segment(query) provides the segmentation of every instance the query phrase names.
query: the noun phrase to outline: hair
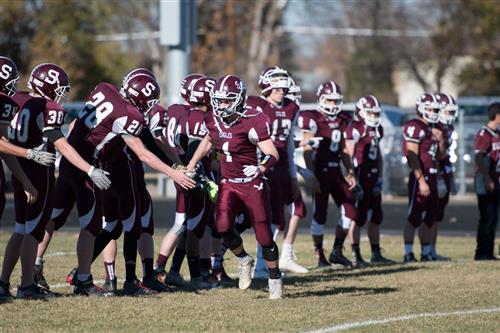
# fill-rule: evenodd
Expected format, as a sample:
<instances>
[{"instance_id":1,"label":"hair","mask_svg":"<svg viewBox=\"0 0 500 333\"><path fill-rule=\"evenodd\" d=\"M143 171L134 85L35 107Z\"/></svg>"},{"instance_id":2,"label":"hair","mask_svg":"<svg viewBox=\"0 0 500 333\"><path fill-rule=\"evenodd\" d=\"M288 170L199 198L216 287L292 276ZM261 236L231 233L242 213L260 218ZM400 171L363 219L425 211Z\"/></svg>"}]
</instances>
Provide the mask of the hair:
<instances>
[{"instance_id":1,"label":"hair","mask_svg":"<svg viewBox=\"0 0 500 333\"><path fill-rule=\"evenodd\" d=\"M500 102L495 102L491 104L490 104L487 109L487 112L489 120L491 121L495 119L497 114L500 114Z\"/></svg>"}]
</instances>

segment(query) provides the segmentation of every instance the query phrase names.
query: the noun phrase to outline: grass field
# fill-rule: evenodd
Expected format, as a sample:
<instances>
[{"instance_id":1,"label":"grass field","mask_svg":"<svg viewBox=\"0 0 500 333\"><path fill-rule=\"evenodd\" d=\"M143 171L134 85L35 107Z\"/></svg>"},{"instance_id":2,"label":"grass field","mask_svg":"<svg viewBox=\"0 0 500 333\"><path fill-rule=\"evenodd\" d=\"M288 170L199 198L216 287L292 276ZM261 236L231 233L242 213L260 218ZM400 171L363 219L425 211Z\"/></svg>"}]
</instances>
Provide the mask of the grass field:
<instances>
[{"instance_id":1,"label":"grass field","mask_svg":"<svg viewBox=\"0 0 500 333\"><path fill-rule=\"evenodd\" d=\"M172 331L193 332L229 332L240 331L263 332L289 332L312 331L343 324L373 320L380 320L425 313L433 314L425 317L356 327L345 325L349 332L500 332L500 262L473 262L472 257L475 241L472 237L440 237L440 252L455 259L451 262L372 267L361 270L348 270L337 268L326 270L313 270L305 276L291 275L285 280L286 298L281 301L268 301L263 282L254 281L250 290L240 291L237 287L201 292L174 292L151 298L138 298L118 297L105 299L70 297L71 288L64 286L64 276L75 264L76 233L57 233L46 257L46 278L63 296L46 302L36 301L16 301L0 305L0 332L168 332ZM300 261L307 266L314 266L315 260L309 235L299 235L296 247ZM401 261L402 239L395 236L384 236L382 240L385 256ZM100 261L94 265L94 279L103 279L104 273ZM491 312L475 313L435 314L459 311L495 308ZM237 262L232 258L225 263L230 274L237 274ZM247 250L254 254L255 242L250 234L245 239ZM0 236L1 256L9 235L3 230ZM117 262L118 277L124 277L121 252ZM10 283L14 286L19 283L19 264ZM369 259L369 245L363 239L362 247L365 257ZM157 242L164 233L160 230L156 237ZM329 235L327 244L329 248L333 237Z\"/></svg>"}]
</instances>

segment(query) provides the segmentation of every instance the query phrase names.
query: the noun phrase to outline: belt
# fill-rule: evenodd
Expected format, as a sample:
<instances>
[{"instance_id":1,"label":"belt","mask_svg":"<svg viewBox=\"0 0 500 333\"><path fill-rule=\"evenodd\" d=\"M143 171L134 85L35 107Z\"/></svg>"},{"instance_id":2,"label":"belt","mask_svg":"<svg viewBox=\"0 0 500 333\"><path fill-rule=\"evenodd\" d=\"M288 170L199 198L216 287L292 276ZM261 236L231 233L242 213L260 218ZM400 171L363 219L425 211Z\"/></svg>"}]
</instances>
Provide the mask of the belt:
<instances>
[{"instance_id":1,"label":"belt","mask_svg":"<svg viewBox=\"0 0 500 333\"><path fill-rule=\"evenodd\" d=\"M435 168L430 168L426 171L430 174L437 174L438 170Z\"/></svg>"},{"instance_id":2,"label":"belt","mask_svg":"<svg viewBox=\"0 0 500 333\"><path fill-rule=\"evenodd\" d=\"M243 178L231 178L226 180L230 182L233 183L247 183L252 181L256 178L254 177L247 177Z\"/></svg>"}]
</instances>

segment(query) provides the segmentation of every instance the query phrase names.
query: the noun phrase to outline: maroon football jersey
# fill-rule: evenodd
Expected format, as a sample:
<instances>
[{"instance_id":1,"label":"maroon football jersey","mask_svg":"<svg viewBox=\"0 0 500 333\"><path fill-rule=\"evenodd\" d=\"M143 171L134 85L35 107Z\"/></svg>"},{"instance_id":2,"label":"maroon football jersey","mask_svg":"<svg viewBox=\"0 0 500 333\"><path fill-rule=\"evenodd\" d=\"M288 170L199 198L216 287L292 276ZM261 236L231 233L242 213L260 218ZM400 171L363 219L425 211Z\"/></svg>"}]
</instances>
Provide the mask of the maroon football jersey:
<instances>
[{"instance_id":1,"label":"maroon football jersey","mask_svg":"<svg viewBox=\"0 0 500 333\"><path fill-rule=\"evenodd\" d=\"M320 166L332 164L340 166L342 149L344 145L344 133L351 120L351 118L347 116L330 117L320 111L314 110L309 110L305 111L300 111L297 122L298 127L304 131L312 133L316 137L321 137L324 139L320 143L316 153L316 165Z\"/></svg>"},{"instance_id":2,"label":"maroon football jersey","mask_svg":"<svg viewBox=\"0 0 500 333\"><path fill-rule=\"evenodd\" d=\"M144 117L141 112L122 98L117 88L108 83L99 83L88 97L86 104L90 106L88 109L95 113L95 119L85 139L94 149L94 158L98 158L102 160L106 160L113 156L119 151L123 150L125 144L120 135L130 135L138 137L145 123ZM78 117L77 122L87 118L79 119Z\"/></svg>"},{"instance_id":3,"label":"maroon football jersey","mask_svg":"<svg viewBox=\"0 0 500 333\"><path fill-rule=\"evenodd\" d=\"M43 132L48 130L60 128L64 122L65 112L61 105L57 103L41 97L35 97L24 91L18 91L13 98L19 107L19 111L15 115L11 123L9 130L9 139L14 144L26 148L33 148L47 142L47 150L53 152L55 151L54 147L43 138Z\"/></svg>"},{"instance_id":4,"label":"maroon football jersey","mask_svg":"<svg viewBox=\"0 0 500 333\"><path fill-rule=\"evenodd\" d=\"M361 167L364 169L372 169L378 167L377 161L378 157L379 143L383 136L383 128L380 124L377 128L367 126L363 121L352 121L346 130L345 135L346 140L350 140L354 141L355 146L353 162L354 167Z\"/></svg>"},{"instance_id":5,"label":"maroon football jersey","mask_svg":"<svg viewBox=\"0 0 500 333\"><path fill-rule=\"evenodd\" d=\"M408 156L406 147L406 143L409 142L419 144L419 151L418 156L422 169L426 173L436 173L437 171L436 161L438 148L438 141L433 138L432 129L430 126L419 119L412 119L405 122L403 126L403 135L404 139L403 144L403 152L404 156Z\"/></svg>"},{"instance_id":6,"label":"maroon football jersey","mask_svg":"<svg viewBox=\"0 0 500 333\"><path fill-rule=\"evenodd\" d=\"M19 108L16 102L9 96L5 94L0 92L0 124L9 125L17 112Z\"/></svg>"},{"instance_id":7,"label":"maroon football jersey","mask_svg":"<svg viewBox=\"0 0 500 333\"><path fill-rule=\"evenodd\" d=\"M217 117L210 113L205 118L206 127L211 137L214 148L219 151L221 158L221 172L222 178L229 179L242 178L246 178L243 171L245 165L258 165L257 147L256 146L258 142L264 141L271 138L269 119L266 115L261 112L254 110L248 110L236 123L231 126L227 126Z\"/></svg>"},{"instance_id":8,"label":"maroon football jersey","mask_svg":"<svg viewBox=\"0 0 500 333\"><path fill-rule=\"evenodd\" d=\"M281 105L277 106L269 102L262 97L254 96L249 96L247 100L247 105L251 108L261 110L269 117L271 125L271 137L279 153L281 163L285 163L288 159L287 142L293 126L293 123L298 112L299 107L296 103L286 97Z\"/></svg>"},{"instance_id":9,"label":"maroon football jersey","mask_svg":"<svg viewBox=\"0 0 500 333\"><path fill-rule=\"evenodd\" d=\"M437 129L438 127L442 132L443 138L446 142L447 154L445 158L439 161L439 166L441 171L442 170L445 174L449 174L453 173L452 164L450 160L449 150L453 143L452 135L454 131L454 126L441 123L438 123Z\"/></svg>"},{"instance_id":10,"label":"maroon football jersey","mask_svg":"<svg viewBox=\"0 0 500 333\"><path fill-rule=\"evenodd\" d=\"M488 127L484 125L480 130L476 136L474 144L475 153L482 152L486 154L488 158L489 170L489 174L495 183L498 183L498 178L500 175L500 134L499 132Z\"/></svg>"},{"instance_id":11,"label":"maroon football jersey","mask_svg":"<svg viewBox=\"0 0 500 333\"><path fill-rule=\"evenodd\" d=\"M163 135L165 138L167 143L171 148L175 150L177 154L181 156L185 154L185 150L181 149L180 140L180 136L182 128L184 125L187 111L190 107L188 105L180 104L174 104L169 106L167 110L168 120L167 126L163 129Z\"/></svg>"}]
</instances>

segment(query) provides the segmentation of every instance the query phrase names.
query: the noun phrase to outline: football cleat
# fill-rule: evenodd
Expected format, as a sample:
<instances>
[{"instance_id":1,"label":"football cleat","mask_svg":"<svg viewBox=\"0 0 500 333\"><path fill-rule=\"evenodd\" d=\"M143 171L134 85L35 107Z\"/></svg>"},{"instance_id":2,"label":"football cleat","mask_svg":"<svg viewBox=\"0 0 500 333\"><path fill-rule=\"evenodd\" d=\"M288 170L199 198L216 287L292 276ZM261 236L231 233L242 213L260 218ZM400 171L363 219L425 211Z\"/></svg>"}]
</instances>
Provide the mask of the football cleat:
<instances>
[{"instance_id":1,"label":"football cleat","mask_svg":"<svg viewBox=\"0 0 500 333\"><path fill-rule=\"evenodd\" d=\"M218 288L221 286L216 283L212 283L200 276L201 277L196 277L191 279L190 284L190 288L195 290L200 289L213 289Z\"/></svg>"},{"instance_id":2,"label":"football cleat","mask_svg":"<svg viewBox=\"0 0 500 333\"><path fill-rule=\"evenodd\" d=\"M282 256L280 259L279 264L279 268L284 271L287 271L295 273L299 273L303 274L308 273L308 269L302 266L296 262L293 258L293 256Z\"/></svg>"},{"instance_id":3,"label":"football cleat","mask_svg":"<svg viewBox=\"0 0 500 333\"><path fill-rule=\"evenodd\" d=\"M65 279L68 284L70 285L74 285L75 281L76 283L77 268L75 267L67 274Z\"/></svg>"},{"instance_id":4,"label":"football cleat","mask_svg":"<svg viewBox=\"0 0 500 333\"><path fill-rule=\"evenodd\" d=\"M421 255L420 260L422 262L430 262L434 261L434 260L431 254L430 253L426 255Z\"/></svg>"},{"instance_id":5,"label":"football cleat","mask_svg":"<svg viewBox=\"0 0 500 333\"><path fill-rule=\"evenodd\" d=\"M389 259L382 256L381 253L373 253L371 258L370 263L376 265L386 265L395 264L395 261Z\"/></svg>"},{"instance_id":6,"label":"football cleat","mask_svg":"<svg viewBox=\"0 0 500 333\"><path fill-rule=\"evenodd\" d=\"M249 257L249 258L250 259L245 262L240 262L239 273L239 289L244 290L249 288L251 284L252 280L252 269L254 262L253 258Z\"/></svg>"},{"instance_id":7,"label":"football cleat","mask_svg":"<svg viewBox=\"0 0 500 333\"><path fill-rule=\"evenodd\" d=\"M269 297L269 299L282 299L283 295L283 283L281 278L277 279L268 279Z\"/></svg>"},{"instance_id":8,"label":"football cleat","mask_svg":"<svg viewBox=\"0 0 500 333\"><path fill-rule=\"evenodd\" d=\"M114 279L110 280L111 279L106 278L104 284L100 287L104 290L109 292L113 292L115 295L117 291L117 279L115 275Z\"/></svg>"},{"instance_id":9,"label":"football cleat","mask_svg":"<svg viewBox=\"0 0 500 333\"><path fill-rule=\"evenodd\" d=\"M152 276L150 277L144 277L142 282L143 286L152 290L160 293L163 292L168 292L172 290L166 285L158 280L156 276Z\"/></svg>"},{"instance_id":10,"label":"football cleat","mask_svg":"<svg viewBox=\"0 0 500 333\"><path fill-rule=\"evenodd\" d=\"M77 279L74 282L74 287L73 294L80 296L87 296L108 297L115 295L114 291L105 289L98 286L94 284L93 279L91 274L88 279L84 281L81 281Z\"/></svg>"},{"instance_id":11,"label":"football cleat","mask_svg":"<svg viewBox=\"0 0 500 333\"><path fill-rule=\"evenodd\" d=\"M417 261L413 252L411 252L409 253L404 255L403 262L404 263L412 263L417 262Z\"/></svg>"},{"instance_id":12,"label":"football cleat","mask_svg":"<svg viewBox=\"0 0 500 333\"><path fill-rule=\"evenodd\" d=\"M369 265L362 257L360 253L356 253L353 255L353 259L352 264L354 268L365 268L369 266Z\"/></svg>"},{"instance_id":13,"label":"football cleat","mask_svg":"<svg viewBox=\"0 0 500 333\"><path fill-rule=\"evenodd\" d=\"M158 267L154 269L153 274L157 280L161 283L165 283L165 279L167 274L163 267Z\"/></svg>"},{"instance_id":14,"label":"football cleat","mask_svg":"<svg viewBox=\"0 0 500 333\"><path fill-rule=\"evenodd\" d=\"M131 296L135 297L150 296L155 295L159 292L157 292L146 287L137 279L136 279L132 281L125 281L124 284L123 288L123 292L125 296Z\"/></svg>"},{"instance_id":15,"label":"football cleat","mask_svg":"<svg viewBox=\"0 0 500 333\"><path fill-rule=\"evenodd\" d=\"M324 252L324 249L320 249L316 248L315 251L316 256L318 260L318 262L317 267L321 268L322 267L327 267L331 266L330 262L327 259Z\"/></svg>"},{"instance_id":16,"label":"football cleat","mask_svg":"<svg viewBox=\"0 0 500 333\"><path fill-rule=\"evenodd\" d=\"M211 276L217 279L218 282L224 285L234 284L234 280L230 277L227 274L223 266L220 267L222 268L214 269L212 271Z\"/></svg>"},{"instance_id":17,"label":"football cleat","mask_svg":"<svg viewBox=\"0 0 500 333\"><path fill-rule=\"evenodd\" d=\"M34 282L41 287L47 290L51 289L50 288L43 274L43 265L35 265L34 268Z\"/></svg>"},{"instance_id":18,"label":"football cleat","mask_svg":"<svg viewBox=\"0 0 500 333\"><path fill-rule=\"evenodd\" d=\"M13 300L14 298L10 291L10 283L5 283L1 281L0 282L0 303L3 302L9 302Z\"/></svg>"},{"instance_id":19,"label":"football cleat","mask_svg":"<svg viewBox=\"0 0 500 333\"><path fill-rule=\"evenodd\" d=\"M352 268L353 266L352 262L343 255L342 250L341 248L334 248L329 257L329 261L333 264L338 264L348 268Z\"/></svg>"},{"instance_id":20,"label":"football cleat","mask_svg":"<svg viewBox=\"0 0 500 333\"><path fill-rule=\"evenodd\" d=\"M189 289L190 287L189 283L183 279L182 275L179 272L169 271L165 278L164 283L168 285L174 286L183 289Z\"/></svg>"},{"instance_id":21,"label":"football cleat","mask_svg":"<svg viewBox=\"0 0 500 333\"><path fill-rule=\"evenodd\" d=\"M17 290L17 298L19 299L32 300L43 300L54 297L54 293L51 292L38 286L37 284L33 283L33 284L27 287L21 287L19 286Z\"/></svg>"}]
</instances>

